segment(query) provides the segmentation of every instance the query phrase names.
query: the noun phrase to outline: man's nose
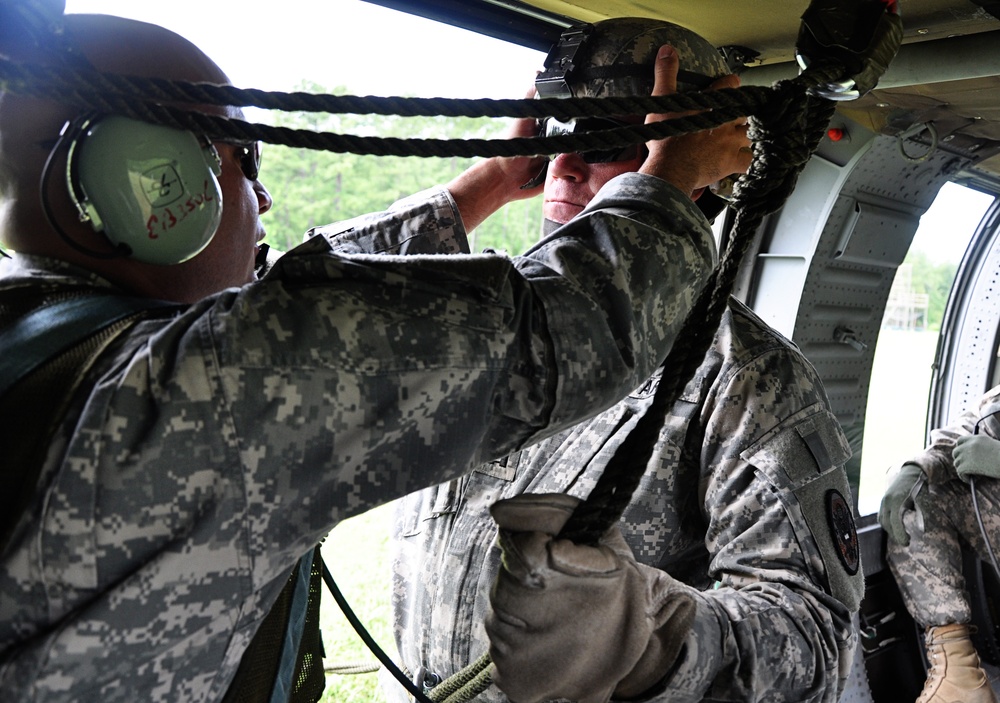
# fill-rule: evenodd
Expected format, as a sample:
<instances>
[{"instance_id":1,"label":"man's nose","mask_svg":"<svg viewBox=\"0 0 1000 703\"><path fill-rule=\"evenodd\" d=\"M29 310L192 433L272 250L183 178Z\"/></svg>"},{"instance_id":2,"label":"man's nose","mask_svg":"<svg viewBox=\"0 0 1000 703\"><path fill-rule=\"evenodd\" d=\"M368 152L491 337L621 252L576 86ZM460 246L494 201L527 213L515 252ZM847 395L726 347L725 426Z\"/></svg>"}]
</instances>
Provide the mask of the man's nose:
<instances>
[{"instance_id":1,"label":"man's nose","mask_svg":"<svg viewBox=\"0 0 1000 703\"><path fill-rule=\"evenodd\" d=\"M273 199L266 187L258 180L253 183L254 191L258 200L259 212L261 215L269 211L273 205Z\"/></svg>"},{"instance_id":2,"label":"man's nose","mask_svg":"<svg viewBox=\"0 0 1000 703\"><path fill-rule=\"evenodd\" d=\"M582 182L586 180L587 176L587 164L579 154L573 153L564 153L555 156L549 166L549 170L553 177L569 180L575 182Z\"/></svg>"}]
</instances>

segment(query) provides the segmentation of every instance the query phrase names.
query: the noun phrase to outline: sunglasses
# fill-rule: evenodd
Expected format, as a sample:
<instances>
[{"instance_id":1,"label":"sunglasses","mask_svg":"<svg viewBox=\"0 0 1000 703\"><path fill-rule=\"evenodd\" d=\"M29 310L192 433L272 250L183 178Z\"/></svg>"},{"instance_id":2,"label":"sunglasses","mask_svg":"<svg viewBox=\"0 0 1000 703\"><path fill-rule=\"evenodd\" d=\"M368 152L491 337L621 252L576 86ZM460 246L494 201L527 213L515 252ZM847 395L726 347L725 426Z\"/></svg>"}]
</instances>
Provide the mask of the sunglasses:
<instances>
[{"instance_id":1,"label":"sunglasses","mask_svg":"<svg viewBox=\"0 0 1000 703\"><path fill-rule=\"evenodd\" d=\"M618 119L600 117L578 118L562 121L549 117L544 120L543 134L547 137L571 134L578 134L635 125ZM621 162L644 158L647 152L645 145L640 143L606 149L589 150L578 154L585 163L591 164Z\"/></svg>"},{"instance_id":2,"label":"sunglasses","mask_svg":"<svg viewBox=\"0 0 1000 703\"><path fill-rule=\"evenodd\" d=\"M259 177L261 161L261 141L247 142L223 140L216 140L217 142L231 145L235 148L241 170L245 177L252 182L256 181Z\"/></svg>"}]
</instances>

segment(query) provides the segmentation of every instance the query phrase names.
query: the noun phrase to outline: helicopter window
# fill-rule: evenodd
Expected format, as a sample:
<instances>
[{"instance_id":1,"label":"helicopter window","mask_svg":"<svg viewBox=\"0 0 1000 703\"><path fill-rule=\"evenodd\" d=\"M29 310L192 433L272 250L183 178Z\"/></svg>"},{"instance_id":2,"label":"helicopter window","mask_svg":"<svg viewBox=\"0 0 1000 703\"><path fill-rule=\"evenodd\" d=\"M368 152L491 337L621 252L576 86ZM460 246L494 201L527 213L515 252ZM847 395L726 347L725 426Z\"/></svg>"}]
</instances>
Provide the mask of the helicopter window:
<instances>
[{"instance_id":1,"label":"helicopter window","mask_svg":"<svg viewBox=\"0 0 1000 703\"><path fill-rule=\"evenodd\" d=\"M861 516L877 512L886 484L886 471L923 449L927 436L928 402L942 319L959 264L977 227L994 198L984 193L953 183L946 183L924 215L905 259L897 271L883 318L875 352L867 403L858 505Z\"/></svg>"}]
</instances>

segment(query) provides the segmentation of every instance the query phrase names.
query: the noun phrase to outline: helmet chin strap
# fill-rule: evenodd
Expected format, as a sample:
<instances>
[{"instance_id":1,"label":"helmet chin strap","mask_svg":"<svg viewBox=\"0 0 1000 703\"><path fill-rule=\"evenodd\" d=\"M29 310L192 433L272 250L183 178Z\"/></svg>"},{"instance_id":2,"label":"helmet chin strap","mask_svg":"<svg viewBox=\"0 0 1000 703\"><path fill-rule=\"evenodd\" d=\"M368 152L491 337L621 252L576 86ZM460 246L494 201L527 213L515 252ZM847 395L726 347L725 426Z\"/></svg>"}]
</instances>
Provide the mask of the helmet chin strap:
<instances>
[{"instance_id":1,"label":"helmet chin strap","mask_svg":"<svg viewBox=\"0 0 1000 703\"><path fill-rule=\"evenodd\" d=\"M546 179L549 161L547 158L542 165L539 172L531 179L519 187L521 190L532 189L544 184Z\"/></svg>"},{"instance_id":2,"label":"helmet chin strap","mask_svg":"<svg viewBox=\"0 0 1000 703\"><path fill-rule=\"evenodd\" d=\"M543 219L542 224L542 236L545 237L550 235L557 229L563 225L557 222L547 219Z\"/></svg>"}]
</instances>

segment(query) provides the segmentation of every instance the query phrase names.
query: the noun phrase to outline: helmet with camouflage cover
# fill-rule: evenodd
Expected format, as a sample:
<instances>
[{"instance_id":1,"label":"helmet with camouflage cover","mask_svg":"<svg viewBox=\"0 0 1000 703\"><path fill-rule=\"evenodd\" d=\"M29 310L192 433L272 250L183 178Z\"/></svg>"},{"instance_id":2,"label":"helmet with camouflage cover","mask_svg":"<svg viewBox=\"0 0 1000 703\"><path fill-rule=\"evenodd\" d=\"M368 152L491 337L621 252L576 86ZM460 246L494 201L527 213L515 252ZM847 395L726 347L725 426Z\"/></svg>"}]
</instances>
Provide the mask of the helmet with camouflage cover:
<instances>
[{"instance_id":1,"label":"helmet with camouflage cover","mask_svg":"<svg viewBox=\"0 0 1000 703\"><path fill-rule=\"evenodd\" d=\"M673 23L649 18L623 17L569 27L546 58L545 69L536 79L536 88L540 97L625 97L650 95L653 87L653 66L659 47L665 44L673 46L679 58L678 88L680 92L704 89L715 79L731 73L720 52L704 38L690 30Z\"/></svg>"}]
</instances>

